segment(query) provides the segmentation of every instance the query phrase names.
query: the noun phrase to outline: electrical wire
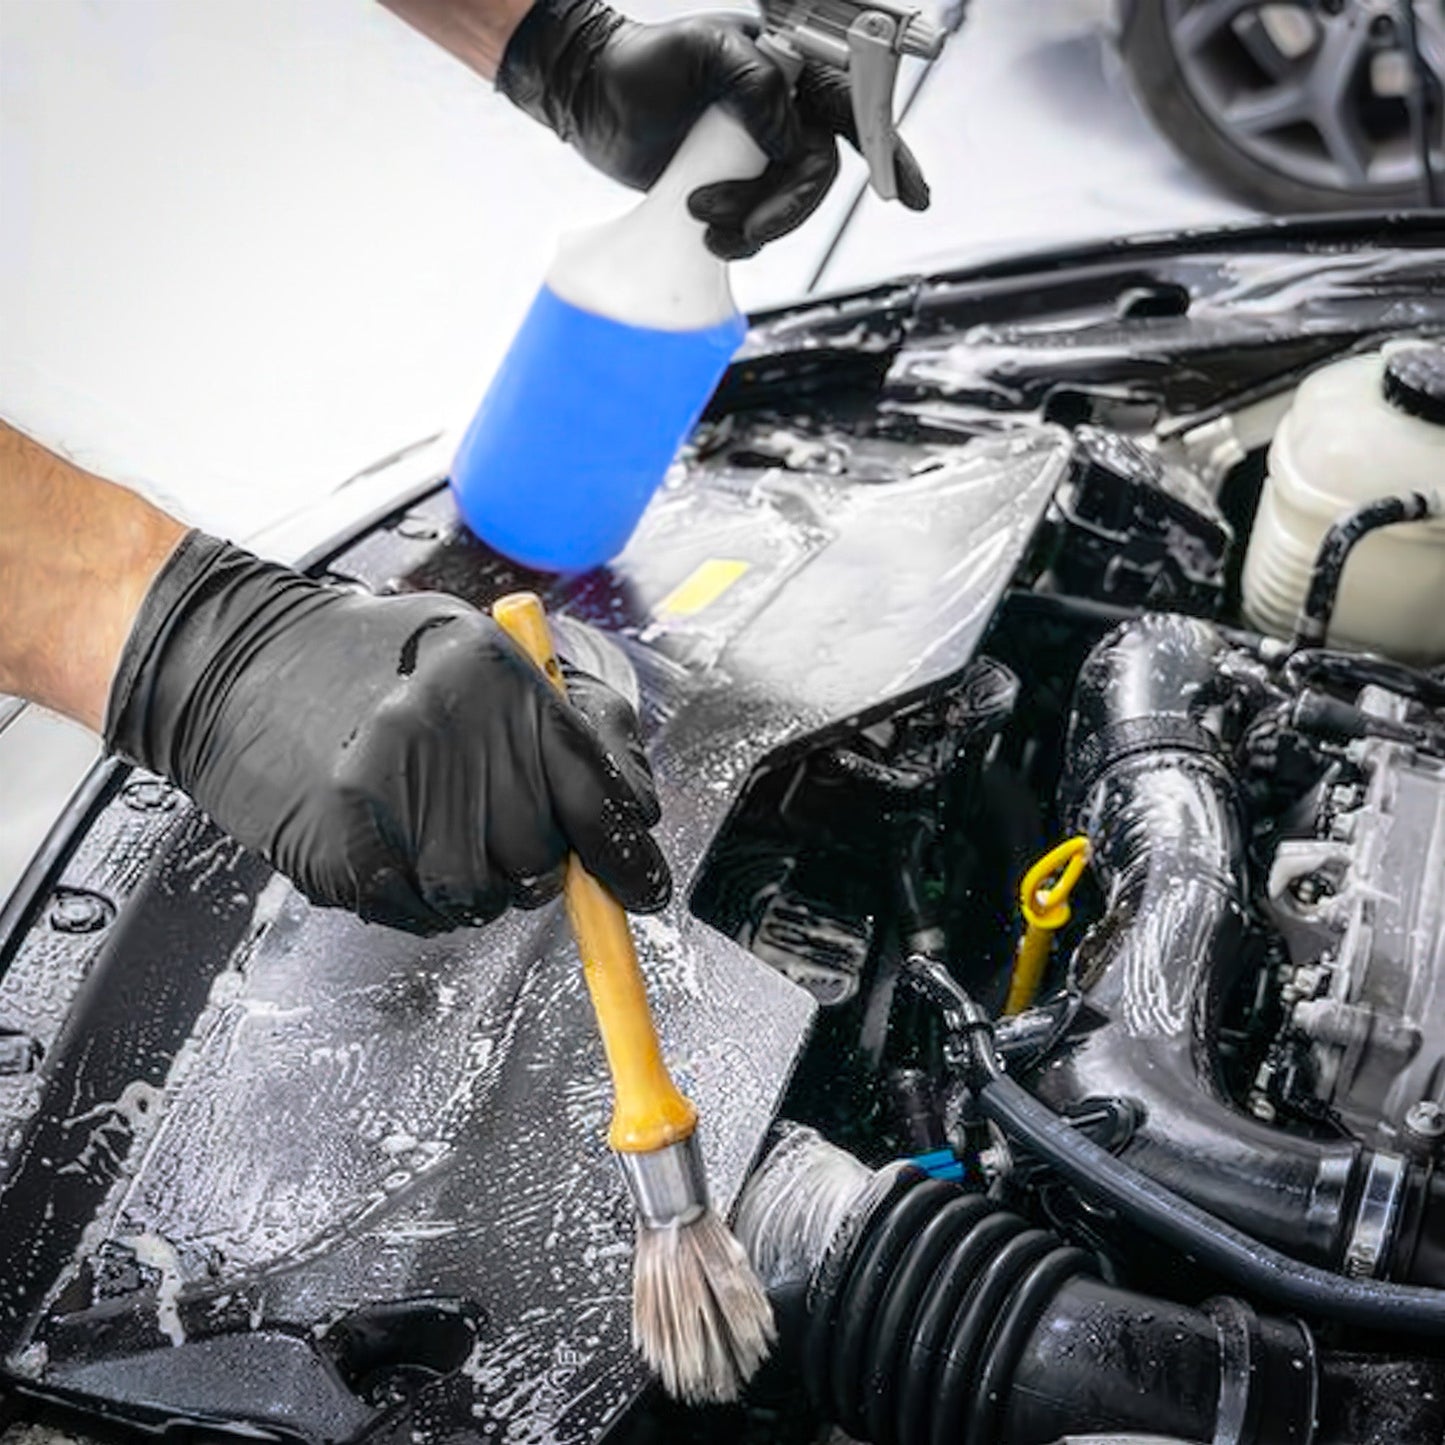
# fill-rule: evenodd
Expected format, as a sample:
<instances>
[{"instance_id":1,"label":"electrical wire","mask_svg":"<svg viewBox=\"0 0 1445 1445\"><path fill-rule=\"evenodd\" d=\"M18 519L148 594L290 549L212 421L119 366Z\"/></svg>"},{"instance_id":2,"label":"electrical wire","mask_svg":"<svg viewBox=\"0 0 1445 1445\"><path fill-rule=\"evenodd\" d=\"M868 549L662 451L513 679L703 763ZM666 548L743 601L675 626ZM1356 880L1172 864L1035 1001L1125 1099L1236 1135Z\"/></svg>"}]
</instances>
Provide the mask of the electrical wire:
<instances>
[{"instance_id":1,"label":"electrical wire","mask_svg":"<svg viewBox=\"0 0 1445 1445\"><path fill-rule=\"evenodd\" d=\"M1120 1212L1132 1224L1235 1283L1280 1306L1367 1328L1395 1330L1437 1338L1445 1336L1445 1290L1340 1276L1283 1255L1201 1209L1113 1155L1070 1126L1013 1079L997 1075L982 1083L975 1093L982 1113L1019 1143L1048 1162L1085 1195Z\"/></svg>"}]
</instances>

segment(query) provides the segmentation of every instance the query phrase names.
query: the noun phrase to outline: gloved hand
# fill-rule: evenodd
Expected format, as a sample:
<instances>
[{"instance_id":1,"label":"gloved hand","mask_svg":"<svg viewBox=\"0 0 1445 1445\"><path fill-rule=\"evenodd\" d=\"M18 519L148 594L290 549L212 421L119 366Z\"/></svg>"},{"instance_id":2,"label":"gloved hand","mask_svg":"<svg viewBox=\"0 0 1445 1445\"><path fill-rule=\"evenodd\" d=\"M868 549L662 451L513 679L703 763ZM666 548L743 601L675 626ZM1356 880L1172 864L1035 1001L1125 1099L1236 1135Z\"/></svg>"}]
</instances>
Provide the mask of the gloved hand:
<instances>
[{"instance_id":1,"label":"gloved hand","mask_svg":"<svg viewBox=\"0 0 1445 1445\"><path fill-rule=\"evenodd\" d=\"M691 212L707 224L706 244L725 260L747 256L801 224L818 207L838 172L837 135L858 146L847 82L837 73L809 62L799 79L794 99L782 70L756 46L752 27L724 17L695 17L652 25L633 23L599 0L537 0L511 36L497 74L497 87L527 113L548 126L607 175L636 189L649 189L704 111L716 102L741 122L771 161L766 171L754 181L712 183L692 193ZM900 199L912 210L928 206L928 187L910 150L899 140L894 156Z\"/></svg>"},{"instance_id":2,"label":"gloved hand","mask_svg":"<svg viewBox=\"0 0 1445 1445\"><path fill-rule=\"evenodd\" d=\"M456 598L431 593L378 599L326 586L197 531L190 533L159 573L139 611L112 683L104 730L109 747L176 782L234 838L262 854L317 904L348 907L366 919L426 934L491 920L511 904L534 907L560 891L562 864L569 849L629 908L649 912L667 903L671 878L649 830L660 814L631 708L597 680L573 673L565 703L490 618Z\"/></svg>"}]
</instances>

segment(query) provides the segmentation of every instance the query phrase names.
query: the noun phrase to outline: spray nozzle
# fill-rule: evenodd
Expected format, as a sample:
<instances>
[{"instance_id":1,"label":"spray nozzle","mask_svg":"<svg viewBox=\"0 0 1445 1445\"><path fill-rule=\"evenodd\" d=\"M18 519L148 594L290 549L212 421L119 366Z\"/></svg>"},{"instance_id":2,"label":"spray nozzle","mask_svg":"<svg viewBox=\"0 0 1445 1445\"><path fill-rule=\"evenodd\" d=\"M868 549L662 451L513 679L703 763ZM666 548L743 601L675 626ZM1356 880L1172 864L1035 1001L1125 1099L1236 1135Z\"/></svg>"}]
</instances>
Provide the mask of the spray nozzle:
<instances>
[{"instance_id":1,"label":"spray nozzle","mask_svg":"<svg viewBox=\"0 0 1445 1445\"><path fill-rule=\"evenodd\" d=\"M942 50L945 33L924 19L919 10L879 0L759 0L771 45L787 49L800 60L809 59L836 69L847 77L861 152L868 164L872 187L885 200L898 195L893 158L896 132L893 116L894 91L899 63L903 54L934 60Z\"/></svg>"}]
</instances>

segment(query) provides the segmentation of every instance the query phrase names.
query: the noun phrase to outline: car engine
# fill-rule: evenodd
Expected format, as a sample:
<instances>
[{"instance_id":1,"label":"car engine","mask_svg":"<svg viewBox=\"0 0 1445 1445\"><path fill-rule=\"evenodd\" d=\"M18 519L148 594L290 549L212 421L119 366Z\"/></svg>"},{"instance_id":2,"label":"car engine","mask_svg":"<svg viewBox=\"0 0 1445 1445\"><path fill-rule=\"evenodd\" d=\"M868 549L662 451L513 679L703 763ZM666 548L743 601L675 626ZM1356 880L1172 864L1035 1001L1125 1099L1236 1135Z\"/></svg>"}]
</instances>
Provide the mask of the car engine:
<instances>
[{"instance_id":1,"label":"car engine","mask_svg":"<svg viewBox=\"0 0 1445 1445\"><path fill-rule=\"evenodd\" d=\"M1382 1149L1428 1158L1441 1128L1434 1088L1444 1072L1445 1016L1441 1015L1442 931L1438 882L1445 873L1445 763L1402 742L1375 735L1355 742L1337 780L1313 792L1296 825L1308 830L1282 837L1271 858L1264 911L1287 944L1290 972L1281 976L1281 999L1289 1013L1279 1041L1294 1035L1297 1049L1306 1055L1315 1106L1333 1110L1351 1135ZM1408 698L1368 684L1358 701L1364 717L1406 724L1411 714ZM1272 1066L1256 1084L1250 1107L1263 1118L1272 1119Z\"/></svg>"},{"instance_id":2,"label":"car engine","mask_svg":"<svg viewBox=\"0 0 1445 1445\"><path fill-rule=\"evenodd\" d=\"M1245 559L1281 448L1214 452L1208 424L1183 444L1075 417L1128 417L1125 397L1087 392L1045 401L1073 421L1068 466L963 685L753 786L708 865L749 879L745 900L705 870L694 903L817 997L825 1015L739 1212L745 1238L794 1312L788 1335L812 1402L858 1440L1437 1440L1442 1432L1440 1343L1445 1280L1445 1016L1445 671L1432 628L1334 646L1344 556L1367 531L1346 506L1303 557L1288 630L1254 630ZM1053 900L1049 973L1024 1007L1012 996L1032 933L1026 874L1051 842L1073 838L1089 864L1069 904ZM1425 498L1367 524L1401 526L1412 507L1434 534L1426 596L1375 577L1402 617L1445 610L1443 410L1426 407ZM1386 345L1375 376L1412 371L1445 400L1445 349Z\"/></svg>"},{"instance_id":3,"label":"car engine","mask_svg":"<svg viewBox=\"0 0 1445 1445\"><path fill-rule=\"evenodd\" d=\"M745 1195L742 1210L754 1251L803 1292L801 1335L820 1352L803 1363L843 1426L863 1439L1051 1440L1084 1426L1101 1440L1149 1430L1172 1439L1435 1439L1439 1288L1445 1277L1440 967L1445 940L1445 697L1440 677L1346 654L1311 654L1175 613L1147 612L1098 636L1101 620L1037 607L1037 596L1008 618L990 653L1025 665L1052 644L1084 652L1067 710L1045 724L1063 735L1061 754L1038 748L1039 713L999 720L961 800L962 832L912 821L942 852L909 845L895 854L897 923L855 989L823 985L847 1044L813 1056L825 1077L799 1080L800 1114L822 1133L784 1133ZM1088 840L1093 881L1054 960L1053 984L1029 1007L1004 1017L998 940L979 939L976 968L962 969L936 942L1008 915L1003 851L1022 801ZM1096 1190L1089 1163L1057 1152L1061 1125L1151 1184L1237 1230L1246 1254L1341 1283L1331 1322L1304 1338L1286 1313L1258 1317L1237 1294L1216 1294L1186 1321L1156 1298L1128 1301L1076 1278L1110 1264L1177 1301L1182 1268L1192 1297L1224 1284L1258 1304L1310 1309L1308 1300L1157 1221L1145 1230L1124 1196ZM877 1158L880 1136L914 1164L849 1181L856 1192L809 1250L798 1243L818 1223L787 1198L830 1197L838 1138ZM865 925L809 916L817 901L785 909L805 980L827 975L826 944ZM985 1232L972 1207L1028 1260L1008 1276L1000 1247L982 1278L960 1286L942 1262L946 1232L960 1258ZM1044 1124L987 1106L989 1070L1016 1081L1053 1111ZM1399 1334L1395 1347L1421 1353L1415 1410L1404 1404L1399 1360L1353 1353ZM869 754L867 775L919 797L918 762ZM1407 1281L1430 1288L1351 1298L1345 1281ZM1053 1227L1053 1246L1023 1251L1029 1221ZM954 850L968 883L925 871ZM1231 1382L1227 1359L1235 1333L1247 1364ZM773 1260L781 1238L807 1259ZM1325 1351L1332 1337L1350 1345L1338 1363ZM993 1060L970 1062L985 1031ZM1084 1267L1080 1240L1099 1253Z\"/></svg>"},{"instance_id":4,"label":"car engine","mask_svg":"<svg viewBox=\"0 0 1445 1445\"><path fill-rule=\"evenodd\" d=\"M636 537L614 568L564 580L527 575L466 535L438 478L306 559L339 587L451 590L480 604L521 584L545 593L566 650L639 700L664 808L662 837L685 898L637 930L669 1051L702 1106L711 1181L776 1303L780 1346L741 1406L690 1411L649 1389L625 1342L629 1218L596 1136L607 1096L559 922L533 916L425 945L313 910L151 778L112 771L96 784L0 928L0 1404L60 1422L306 1440L777 1441L1423 1445L1445 1438L1445 516L1445 245L1436 228L1318 222L1303 235L1261 231L913 281L764 316ZM1312 457L1334 417L1358 435L1362 464Z\"/></svg>"}]
</instances>

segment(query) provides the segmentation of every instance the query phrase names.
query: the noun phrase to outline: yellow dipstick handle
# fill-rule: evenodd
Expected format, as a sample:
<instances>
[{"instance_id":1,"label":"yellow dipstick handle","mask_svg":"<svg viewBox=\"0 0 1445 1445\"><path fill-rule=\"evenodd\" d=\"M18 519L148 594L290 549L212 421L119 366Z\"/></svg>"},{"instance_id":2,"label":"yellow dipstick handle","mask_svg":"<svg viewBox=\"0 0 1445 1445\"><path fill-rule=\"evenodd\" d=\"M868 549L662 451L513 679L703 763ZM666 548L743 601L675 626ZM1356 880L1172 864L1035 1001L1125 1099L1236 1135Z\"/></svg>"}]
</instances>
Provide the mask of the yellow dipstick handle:
<instances>
[{"instance_id":1,"label":"yellow dipstick handle","mask_svg":"<svg viewBox=\"0 0 1445 1445\"><path fill-rule=\"evenodd\" d=\"M1070 917L1068 900L1088 861L1089 845L1086 836L1075 836L1049 851L1030 868L1020 886L1020 908L1026 925L1016 956L1003 1012L1006 1017L1018 1014L1031 1005L1036 995L1051 952L1053 934L1066 925ZM1047 881L1059 874L1052 884Z\"/></svg>"},{"instance_id":2,"label":"yellow dipstick handle","mask_svg":"<svg viewBox=\"0 0 1445 1445\"><path fill-rule=\"evenodd\" d=\"M578 948L613 1081L614 1109L607 1143L618 1153L647 1153L690 1138L698 1121L696 1107L677 1089L664 1063L625 909L571 855L567 860L564 893L567 913ZM566 689L540 598L524 591L503 597L492 606L492 617L546 675L555 689L565 697Z\"/></svg>"}]
</instances>

